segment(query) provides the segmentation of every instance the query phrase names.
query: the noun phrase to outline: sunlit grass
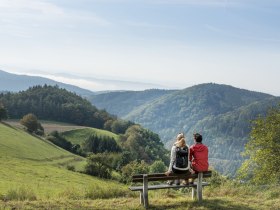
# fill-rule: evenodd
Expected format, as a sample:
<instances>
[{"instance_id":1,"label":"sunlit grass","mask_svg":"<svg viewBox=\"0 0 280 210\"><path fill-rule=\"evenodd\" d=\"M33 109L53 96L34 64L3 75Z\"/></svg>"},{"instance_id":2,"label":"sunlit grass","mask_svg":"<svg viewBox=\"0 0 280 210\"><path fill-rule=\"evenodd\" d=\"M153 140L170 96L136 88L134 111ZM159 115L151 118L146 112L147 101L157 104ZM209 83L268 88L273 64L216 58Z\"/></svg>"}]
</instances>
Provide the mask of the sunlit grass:
<instances>
[{"instance_id":1,"label":"sunlit grass","mask_svg":"<svg viewBox=\"0 0 280 210\"><path fill-rule=\"evenodd\" d=\"M184 193L174 190L167 190L149 191L149 201L150 205L149 209L187 209L210 210L224 210L228 209L235 210L261 210L266 209L275 210L280 208L280 197L271 199L262 196L272 189L267 189L262 192L257 192L254 195L250 194L246 196L240 196L239 194L223 196L214 195L214 193L219 194L220 189L216 188L210 197L205 194L203 202L199 203L195 200L192 200L190 193ZM21 208L34 209L43 208L58 209L62 208L73 209L144 209L139 202L139 194L135 192L133 196L129 195L106 199L90 198L85 199L68 196L64 196L46 200L24 201L18 201L0 202L0 206L13 207L20 206ZM76 193L72 192L75 197ZM240 189L236 188L240 190L244 189L243 187Z\"/></svg>"},{"instance_id":2,"label":"sunlit grass","mask_svg":"<svg viewBox=\"0 0 280 210\"><path fill-rule=\"evenodd\" d=\"M67 165L73 165L76 171L86 163L85 159L62 149L54 145L49 142L30 135L22 130L7 126L0 123L0 167L1 171L0 176L0 196L1 200L40 200L61 198L70 199L84 199L111 198L130 195L130 193L125 185L113 181L100 179L80 173L67 170Z\"/></svg>"},{"instance_id":3,"label":"sunlit grass","mask_svg":"<svg viewBox=\"0 0 280 210\"><path fill-rule=\"evenodd\" d=\"M82 129L77 129L63 132L62 135L69 141L73 144L79 144L81 145L86 139L87 138L92 135L96 135L102 137L100 136L105 136L113 138L116 140L118 140L119 136L111 132L104 130L93 128L84 128Z\"/></svg>"},{"instance_id":4,"label":"sunlit grass","mask_svg":"<svg viewBox=\"0 0 280 210\"><path fill-rule=\"evenodd\" d=\"M128 186L109 180L103 180L76 172L70 171L66 169L67 165L73 165L76 169L85 163L85 159L65 151L50 143L41 139L32 136L21 130L6 126L0 123L0 209L144 209L139 202L139 192L129 192ZM247 210L280 209L280 186L257 186L243 185L231 181L223 183L220 187L205 187L203 193L203 203L191 200L191 189L179 190L165 190L149 191L149 197L150 209L181 209L220 210L228 209Z\"/></svg>"}]
</instances>

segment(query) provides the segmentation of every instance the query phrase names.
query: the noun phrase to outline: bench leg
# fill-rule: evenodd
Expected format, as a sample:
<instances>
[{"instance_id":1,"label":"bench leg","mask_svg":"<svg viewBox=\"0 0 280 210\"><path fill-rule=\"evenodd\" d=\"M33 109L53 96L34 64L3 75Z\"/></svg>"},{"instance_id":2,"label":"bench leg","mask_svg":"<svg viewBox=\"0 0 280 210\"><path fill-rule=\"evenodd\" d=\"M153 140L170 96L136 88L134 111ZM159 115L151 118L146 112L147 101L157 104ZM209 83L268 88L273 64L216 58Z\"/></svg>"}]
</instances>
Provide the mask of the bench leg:
<instances>
[{"instance_id":1,"label":"bench leg","mask_svg":"<svg viewBox=\"0 0 280 210\"><path fill-rule=\"evenodd\" d=\"M202 183L203 173L199 173L198 175L197 188L197 198L200 203L202 200Z\"/></svg>"},{"instance_id":2,"label":"bench leg","mask_svg":"<svg viewBox=\"0 0 280 210\"><path fill-rule=\"evenodd\" d=\"M195 200L197 192L196 193L196 188L194 187L192 187L192 200Z\"/></svg>"},{"instance_id":3,"label":"bench leg","mask_svg":"<svg viewBox=\"0 0 280 210\"><path fill-rule=\"evenodd\" d=\"M144 206L147 210L149 204L148 203L148 177L145 173L145 175L143 175L143 196L144 202Z\"/></svg>"},{"instance_id":4,"label":"bench leg","mask_svg":"<svg viewBox=\"0 0 280 210\"><path fill-rule=\"evenodd\" d=\"M140 204L144 205L142 204L144 204L143 195L143 191L140 191Z\"/></svg>"}]
</instances>

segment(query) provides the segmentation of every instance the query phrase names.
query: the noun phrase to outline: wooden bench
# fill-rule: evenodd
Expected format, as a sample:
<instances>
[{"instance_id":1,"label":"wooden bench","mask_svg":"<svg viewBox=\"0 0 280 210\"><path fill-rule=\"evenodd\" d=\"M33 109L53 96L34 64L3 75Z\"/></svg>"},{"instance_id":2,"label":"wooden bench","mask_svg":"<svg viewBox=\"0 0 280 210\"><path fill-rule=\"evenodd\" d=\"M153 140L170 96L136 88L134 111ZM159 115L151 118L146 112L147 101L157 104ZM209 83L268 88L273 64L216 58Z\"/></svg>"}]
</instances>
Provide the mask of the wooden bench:
<instances>
[{"instance_id":1,"label":"wooden bench","mask_svg":"<svg viewBox=\"0 0 280 210\"><path fill-rule=\"evenodd\" d=\"M192 199L195 199L197 197L198 202L202 201L202 186L206 186L210 185L206 182L203 182L202 179L205 178L213 176L211 171L205 171L207 172L203 172L192 174L187 175L179 174L172 174L168 176L167 177L164 173L146 174L142 174L134 175L132 178L132 182L135 183L140 182L144 184L141 186L131 186L128 188L132 191L140 191L140 203L144 205L145 208L148 208L148 190L169 189L176 189L190 187L192 188ZM155 181L163 181L181 179L190 179L188 178L197 179L197 181L192 184L184 185L175 185L177 184L170 185L166 183L167 184L160 184L148 185L148 182Z\"/></svg>"}]
</instances>

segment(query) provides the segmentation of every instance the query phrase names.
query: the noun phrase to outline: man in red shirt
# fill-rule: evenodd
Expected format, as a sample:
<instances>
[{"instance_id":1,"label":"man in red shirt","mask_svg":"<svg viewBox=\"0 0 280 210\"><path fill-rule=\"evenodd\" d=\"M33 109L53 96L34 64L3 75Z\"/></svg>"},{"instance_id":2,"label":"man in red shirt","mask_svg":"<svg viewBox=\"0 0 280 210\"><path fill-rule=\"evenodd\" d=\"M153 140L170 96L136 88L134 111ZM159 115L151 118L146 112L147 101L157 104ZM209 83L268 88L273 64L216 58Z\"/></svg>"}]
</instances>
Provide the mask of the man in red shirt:
<instances>
[{"instance_id":1,"label":"man in red shirt","mask_svg":"<svg viewBox=\"0 0 280 210\"><path fill-rule=\"evenodd\" d=\"M208 171L208 165L209 167L208 160L208 148L206 145L202 144L202 135L198 134L200 133L195 133L194 136L194 143L190 148L190 159L192 167L192 168L194 171L195 172L199 172Z\"/></svg>"}]
</instances>

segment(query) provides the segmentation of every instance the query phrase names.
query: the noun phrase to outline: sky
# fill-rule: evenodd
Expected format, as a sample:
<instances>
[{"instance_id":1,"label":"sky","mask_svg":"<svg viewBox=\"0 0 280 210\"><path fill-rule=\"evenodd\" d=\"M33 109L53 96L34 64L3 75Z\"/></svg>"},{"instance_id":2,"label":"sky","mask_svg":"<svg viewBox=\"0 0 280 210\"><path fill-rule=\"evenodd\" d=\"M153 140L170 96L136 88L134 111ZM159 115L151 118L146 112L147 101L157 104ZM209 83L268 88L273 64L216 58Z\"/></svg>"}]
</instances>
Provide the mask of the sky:
<instances>
[{"instance_id":1,"label":"sky","mask_svg":"<svg viewBox=\"0 0 280 210\"><path fill-rule=\"evenodd\" d=\"M40 75L70 83L92 90L118 89L118 86L98 85L92 78L107 80L118 80L132 82L154 84L166 88L184 88L198 84L211 82L221 84L226 84L241 88L258 91L280 96L280 1L273 0L125 0L0 0L0 69L5 71L23 74ZM133 89L134 85L126 87Z\"/></svg>"}]
</instances>

